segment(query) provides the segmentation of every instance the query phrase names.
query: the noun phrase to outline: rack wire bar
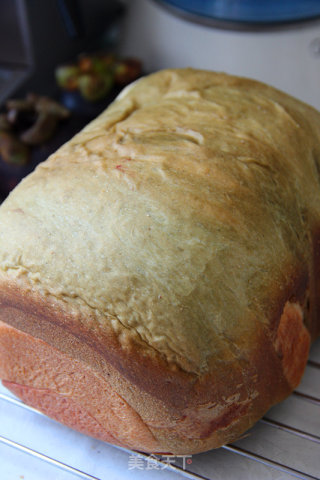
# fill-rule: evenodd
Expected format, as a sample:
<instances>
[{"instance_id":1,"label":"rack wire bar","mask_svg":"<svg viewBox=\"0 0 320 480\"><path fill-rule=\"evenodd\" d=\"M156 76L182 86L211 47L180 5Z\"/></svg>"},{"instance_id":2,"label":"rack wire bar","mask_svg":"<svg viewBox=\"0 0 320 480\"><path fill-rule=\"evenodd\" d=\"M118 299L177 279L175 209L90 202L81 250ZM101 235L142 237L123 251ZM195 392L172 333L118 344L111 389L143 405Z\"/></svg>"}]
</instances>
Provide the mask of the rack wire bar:
<instances>
[{"instance_id":1,"label":"rack wire bar","mask_svg":"<svg viewBox=\"0 0 320 480\"><path fill-rule=\"evenodd\" d=\"M303 393L299 391L293 391L292 394L310 403L314 404L318 406L320 406L320 399Z\"/></svg>"},{"instance_id":2,"label":"rack wire bar","mask_svg":"<svg viewBox=\"0 0 320 480\"><path fill-rule=\"evenodd\" d=\"M39 415L45 416L42 412L26 404L19 400L12 397L11 396L0 393L0 399L19 407L29 411L35 413Z\"/></svg>"},{"instance_id":3,"label":"rack wire bar","mask_svg":"<svg viewBox=\"0 0 320 480\"><path fill-rule=\"evenodd\" d=\"M226 445L222 447L222 448L234 453L236 453L247 458L263 464L274 469L290 475L296 478L303 480L320 480L320 477L316 477L308 474L299 470L289 467L278 462L274 461L262 456L255 453L252 453L242 448L230 445Z\"/></svg>"},{"instance_id":4,"label":"rack wire bar","mask_svg":"<svg viewBox=\"0 0 320 480\"><path fill-rule=\"evenodd\" d=\"M62 470L66 471L84 479L91 480L102 480L99 478L91 475L53 458L18 443L0 435L0 442L6 445L16 449L22 452L37 458L50 464ZM153 457L152 462L156 463L175 472L183 475L191 480L211 480L199 474L187 471L182 468L172 464L168 464L160 459ZM132 451L131 453L148 459L150 457L145 454Z\"/></svg>"},{"instance_id":5,"label":"rack wire bar","mask_svg":"<svg viewBox=\"0 0 320 480\"><path fill-rule=\"evenodd\" d=\"M91 480L101 480L97 477L95 477L82 471L55 459L18 443L0 435L0 442L6 445L14 448L27 454L37 458L46 462L62 470L67 471L84 479Z\"/></svg>"},{"instance_id":6,"label":"rack wire bar","mask_svg":"<svg viewBox=\"0 0 320 480\"><path fill-rule=\"evenodd\" d=\"M84 479L96 480L100 480L100 479L68 465L43 454L0 435L0 442L19 450L32 456L36 457L61 469L72 473ZM169 464L160 459L153 457L152 462L156 463L177 473L182 474L187 478L194 480L210 480L205 477L192 472L190 472L176 465ZM19 407L37 414L40 415L45 416L43 413L25 404L21 401L10 396L0 393L0 399ZM128 453L134 454L149 459L149 456L145 454L132 451L129 452L124 449Z\"/></svg>"},{"instance_id":7,"label":"rack wire bar","mask_svg":"<svg viewBox=\"0 0 320 480\"><path fill-rule=\"evenodd\" d=\"M320 477L313 476L265 457L236 446L230 445L225 445L222 448L228 451L242 456L274 469L288 474L296 478L303 480L320 480ZM88 480L100 480L100 479L62 462L32 449L0 435L0 443L10 446L23 452L46 462L63 470ZM320 444L320 437L303 431L268 418L264 417L259 421L275 428L277 428L311 441ZM158 464L184 476L192 480L209 480L208 478L193 472L188 471L176 465L169 464L154 456L151 460ZM21 401L11 396L0 393L0 399L39 415L44 415L43 413L25 404ZM306 401L320 406L320 399L294 390L293 394ZM146 458L150 458L146 454L135 452L128 452Z\"/></svg>"},{"instance_id":8,"label":"rack wire bar","mask_svg":"<svg viewBox=\"0 0 320 480\"><path fill-rule=\"evenodd\" d=\"M259 420L259 421L269 426L277 428L292 434L320 444L320 437L318 436L290 426L274 420L265 417ZM33 408L27 405L21 401L10 396L0 393L0 399L17 406L25 409L39 415L46 416L42 412Z\"/></svg>"},{"instance_id":9,"label":"rack wire bar","mask_svg":"<svg viewBox=\"0 0 320 480\"><path fill-rule=\"evenodd\" d=\"M260 421L260 422L272 427L274 427L287 432L291 434L296 435L307 440L320 444L320 437L316 435L308 433L302 430L296 428L268 418L267 417L263 417Z\"/></svg>"},{"instance_id":10,"label":"rack wire bar","mask_svg":"<svg viewBox=\"0 0 320 480\"><path fill-rule=\"evenodd\" d=\"M320 370L320 363L312 360L308 360L308 365L315 368L319 368Z\"/></svg>"}]
</instances>

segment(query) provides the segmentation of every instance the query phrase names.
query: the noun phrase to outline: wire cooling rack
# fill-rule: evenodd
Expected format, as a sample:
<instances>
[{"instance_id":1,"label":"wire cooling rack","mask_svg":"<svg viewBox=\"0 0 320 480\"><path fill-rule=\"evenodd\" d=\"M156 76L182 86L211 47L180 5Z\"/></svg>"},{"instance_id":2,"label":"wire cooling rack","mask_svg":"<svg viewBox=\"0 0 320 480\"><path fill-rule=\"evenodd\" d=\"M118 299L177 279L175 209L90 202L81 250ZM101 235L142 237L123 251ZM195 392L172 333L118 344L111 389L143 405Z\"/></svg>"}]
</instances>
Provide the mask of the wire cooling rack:
<instances>
[{"instance_id":1,"label":"wire cooling rack","mask_svg":"<svg viewBox=\"0 0 320 480\"><path fill-rule=\"evenodd\" d=\"M0 388L0 480L36 480L40 479L69 480L79 478L93 480L117 480L130 478L165 480L189 478L196 480L288 480L296 478L306 480L320 480L320 338L313 346L304 376L297 390L286 400L272 409L239 441L216 450L197 455L175 456L166 455L158 456L137 453L109 445L80 434L46 417L36 410L22 403L3 387Z\"/></svg>"}]
</instances>

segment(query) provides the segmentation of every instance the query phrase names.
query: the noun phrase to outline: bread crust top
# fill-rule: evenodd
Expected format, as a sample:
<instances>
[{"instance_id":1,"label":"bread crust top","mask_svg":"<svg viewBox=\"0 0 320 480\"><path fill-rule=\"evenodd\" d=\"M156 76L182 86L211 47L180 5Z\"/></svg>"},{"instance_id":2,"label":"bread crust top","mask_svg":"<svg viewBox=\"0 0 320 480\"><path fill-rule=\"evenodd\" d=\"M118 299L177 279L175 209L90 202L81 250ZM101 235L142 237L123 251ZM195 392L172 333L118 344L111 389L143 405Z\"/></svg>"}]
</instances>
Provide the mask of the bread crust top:
<instances>
[{"instance_id":1,"label":"bread crust top","mask_svg":"<svg viewBox=\"0 0 320 480\"><path fill-rule=\"evenodd\" d=\"M190 69L162 71L144 78L125 90L107 110L42 164L13 191L0 209L0 269L8 278L29 283L33 289L62 301L76 308L96 312L100 330L113 329L123 349L138 345L150 356L161 356L168 365L199 376L225 365L251 361L250 355L262 331L271 336L276 332L281 314L287 301L292 299L304 306L306 293L314 282L312 240L320 227L320 115L312 108L273 88L255 81L223 74Z\"/></svg>"}]
</instances>

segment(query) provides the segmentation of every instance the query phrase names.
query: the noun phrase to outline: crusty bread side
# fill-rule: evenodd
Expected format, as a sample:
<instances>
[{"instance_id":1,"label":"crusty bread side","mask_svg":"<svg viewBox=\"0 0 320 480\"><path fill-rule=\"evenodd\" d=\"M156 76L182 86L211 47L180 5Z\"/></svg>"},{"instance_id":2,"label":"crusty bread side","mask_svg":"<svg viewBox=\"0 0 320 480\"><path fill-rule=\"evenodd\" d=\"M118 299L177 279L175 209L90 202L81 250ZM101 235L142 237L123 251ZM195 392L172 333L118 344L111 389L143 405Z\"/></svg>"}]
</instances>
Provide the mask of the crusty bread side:
<instances>
[{"instance_id":1,"label":"crusty bread side","mask_svg":"<svg viewBox=\"0 0 320 480\"><path fill-rule=\"evenodd\" d=\"M138 450L189 454L206 450L234 440L255 423L272 405L286 397L299 383L306 363L310 342L319 335L320 251L320 115L314 109L260 82L221 74L188 69L163 71L142 79L128 89L101 115L22 182L0 207L0 376L15 393L53 417L94 436ZM37 363L26 353L33 350L40 354ZM98 400L90 392L103 390L105 397ZM114 411L122 421L113 422L107 411ZM67 405L71 421L63 415L61 405ZM87 396L81 382L87 378Z\"/></svg>"}]
</instances>

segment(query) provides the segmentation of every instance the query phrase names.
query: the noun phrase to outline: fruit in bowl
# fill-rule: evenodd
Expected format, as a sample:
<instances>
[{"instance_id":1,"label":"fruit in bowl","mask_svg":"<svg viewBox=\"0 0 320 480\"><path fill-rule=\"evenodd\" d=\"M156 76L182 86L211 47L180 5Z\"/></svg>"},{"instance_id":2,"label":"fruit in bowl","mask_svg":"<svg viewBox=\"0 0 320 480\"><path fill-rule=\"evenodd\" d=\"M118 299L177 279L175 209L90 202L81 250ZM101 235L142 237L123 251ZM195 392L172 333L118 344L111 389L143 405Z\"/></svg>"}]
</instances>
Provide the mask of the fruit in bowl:
<instances>
[{"instance_id":1,"label":"fruit in bowl","mask_svg":"<svg viewBox=\"0 0 320 480\"><path fill-rule=\"evenodd\" d=\"M131 82L140 76L142 72L142 65L140 60L132 58L124 59L119 59L111 54L96 54L92 55L81 55L75 63L60 65L56 68L55 72L56 82L61 89L68 92L79 92L82 98L90 102L96 102L102 100L108 96L114 88L122 87Z\"/></svg>"}]
</instances>

